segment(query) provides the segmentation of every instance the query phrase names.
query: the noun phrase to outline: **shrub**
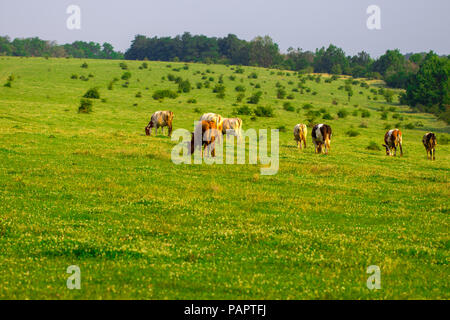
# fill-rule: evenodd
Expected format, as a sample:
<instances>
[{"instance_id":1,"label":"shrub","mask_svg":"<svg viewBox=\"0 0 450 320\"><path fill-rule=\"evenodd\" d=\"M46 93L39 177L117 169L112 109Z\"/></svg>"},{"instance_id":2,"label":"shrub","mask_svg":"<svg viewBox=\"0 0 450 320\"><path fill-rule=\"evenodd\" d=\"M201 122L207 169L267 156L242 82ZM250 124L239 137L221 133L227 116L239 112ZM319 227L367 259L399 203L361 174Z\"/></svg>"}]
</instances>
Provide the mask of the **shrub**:
<instances>
[{"instance_id":1,"label":"shrub","mask_svg":"<svg viewBox=\"0 0 450 320\"><path fill-rule=\"evenodd\" d=\"M338 105L338 103L337 99L333 99L332 102L333 105Z\"/></svg>"},{"instance_id":2,"label":"shrub","mask_svg":"<svg viewBox=\"0 0 450 320\"><path fill-rule=\"evenodd\" d=\"M239 85L235 87L235 91L240 92L245 92L246 88L243 86L241 85Z\"/></svg>"},{"instance_id":3,"label":"shrub","mask_svg":"<svg viewBox=\"0 0 450 320\"><path fill-rule=\"evenodd\" d=\"M131 73L127 71L128 72L124 72L121 78L123 80L129 80L131 77Z\"/></svg>"},{"instance_id":4,"label":"shrub","mask_svg":"<svg viewBox=\"0 0 450 320\"><path fill-rule=\"evenodd\" d=\"M246 105L243 106L236 109L235 110L236 114L241 115L250 115L252 114L252 110Z\"/></svg>"},{"instance_id":5,"label":"shrub","mask_svg":"<svg viewBox=\"0 0 450 320\"><path fill-rule=\"evenodd\" d=\"M86 68L87 70L88 66L88 65L85 61L81 66L81 68Z\"/></svg>"},{"instance_id":6,"label":"shrub","mask_svg":"<svg viewBox=\"0 0 450 320\"><path fill-rule=\"evenodd\" d=\"M257 106L254 110L254 114L259 117L274 117L274 113L272 108L269 106L265 107L261 106Z\"/></svg>"},{"instance_id":7,"label":"shrub","mask_svg":"<svg viewBox=\"0 0 450 320\"><path fill-rule=\"evenodd\" d=\"M85 93L83 97L85 98L94 99L100 99L100 94L97 87L89 89L86 93Z\"/></svg>"},{"instance_id":8,"label":"shrub","mask_svg":"<svg viewBox=\"0 0 450 320\"><path fill-rule=\"evenodd\" d=\"M254 72L253 72L247 77L250 79L257 79L258 77L258 75Z\"/></svg>"},{"instance_id":9,"label":"shrub","mask_svg":"<svg viewBox=\"0 0 450 320\"><path fill-rule=\"evenodd\" d=\"M6 87L11 88L12 86L12 82L11 81L7 81L4 85L4 87Z\"/></svg>"},{"instance_id":10,"label":"shrub","mask_svg":"<svg viewBox=\"0 0 450 320\"><path fill-rule=\"evenodd\" d=\"M142 64L142 68L147 69L148 67L148 63L147 62L143 62Z\"/></svg>"},{"instance_id":11,"label":"shrub","mask_svg":"<svg viewBox=\"0 0 450 320\"><path fill-rule=\"evenodd\" d=\"M215 85L213 89L213 93L224 93L225 91L225 86L221 84L216 84L218 85Z\"/></svg>"},{"instance_id":12,"label":"shrub","mask_svg":"<svg viewBox=\"0 0 450 320\"><path fill-rule=\"evenodd\" d=\"M286 90L283 88L279 88L277 91L277 98L280 99L284 99L286 96Z\"/></svg>"},{"instance_id":13,"label":"shrub","mask_svg":"<svg viewBox=\"0 0 450 320\"><path fill-rule=\"evenodd\" d=\"M78 113L88 113L92 112L93 107L92 109L93 104L91 100L82 98L80 101L80 105L78 109Z\"/></svg>"},{"instance_id":14,"label":"shrub","mask_svg":"<svg viewBox=\"0 0 450 320\"><path fill-rule=\"evenodd\" d=\"M366 122L361 122L359 126L361 128L368 128L368 126Z\"/></svg>"},{"instance_id":15,"label":"shrub","mask_svg":"<svg viewBox=\"0 0 450 320\"><path fill-rule=\"evenodd\" d=\"M71 77L71 79L78 79L78 75L76 74L72 74Z\"/></svg>"},{"instance_id":16,"label":"shrub","mask_svg":"<svg viewBox=\"0 0 450 320\"><path fill-rule=\"evenodd\" d=\"M245 71L243 68L239 67L235 70L235 73L239 74L243 74Z\"/></svg>"},{"instance_id":17,"label":"shrub","mask_svg":"<svg viewBox=\"0 0 450 320\"><path fill-rule=\"evenodd\" d=\"M187 100L187 103L192 103L193 104L197 103L197 100L195 98L191 98Z\"/></svg>"},{"instance_id":18,"label":"shrub","mask_svg":"<svg viewBox=\"0 0 450 320\"><path fill-rule=\"evenodd\" d=\"M281 132L286 132L287 130L285 126L283 125L281 125L276 128Z\"/></svg>"},{"instance_id":19,"label":"shrub","mask_svg":"<svg viewBox=\"0 0 450 320\"><path fill-rule=\"evenodd\" d=\"M285 102L283 105L283 109L287 111L294 112L295 110L295 109L291 104L290 102Z\"/></svg>"},{"instance_id":20,"label":"shrub","mask_svg":"<svg viewBox=\"0 0 450 320\"><path fill-rule=\"evenodd\" d=\"M137 98L141 98L142 96L141 92L137 92L135 96Z\"/></svg>"},{"instance_id":21,"label":"shrub","mask_svg":"<svg viewBox=\"0 0 450 320\"><path fill-rule=\"evenodd\" d=\"M381 149L377 143L373 141L370 141L369 145L365 148L369 150L380 151Z\"/></svg>"},{"instance_id":22,"label":"shrub","mask_svg":"<svg viewBox=\"0 0 450 320\"><path fill-rule=\"evenodd\" d=\"M191 85L189 80L182 80L178 85L178 92L189 93L191 89Z\"/></svg>"},{"instance_id":23,"label":"shrub","mask_svg":"<svg viewBox=\"0 0 450 320\"><path fill-rule=\"evenodd\" d=\"M360 133L358 131L351 129L347 131L346 134L350 137L355 137L359 135Z\"/></svg>"},{"instance_id":24,"label":"shrub","mask_svg":"<svg viewBox=\"0 0 450 320\"><path fill-rule=\"evenodd\" d=\"M370 113L368 110L363 110L361 113L361 117L365 118L369 118L371 114Z\"/></svg>"},{"instance_id":25,"label":"shrub","mask_svg":"<svg viewBox=\"0 0 450 320\"><path fill-rule=\"evenodd\" d=\"M333 118L329 113L325 113L322 117L322 119L327 120L332 120Z\"/></svg>"},{"instance_id":26,"label":"shrub","mask_svg":"<svg viewBox=\"0 0 450 320\"><path fill-rule=\"evenodd\" d=\"M197 82L196 85L197 89L202 89L203 85L201 82Z\"/></svg>"},{"instance_id":27,"label":"shrub","mask_svg":"<svg viewBox=\"0 0 450 320\"><path fill-rule=\"evenodd\" d=\"M248 98L247 103L252 104L258 104L260 99L262 95L262 93L263 92L259 91L254 93L253 94L252 96Z\"/></svg>"},{"instance_id":28,"label":"shrub","mask_svg":"<svg viewBox=\"0 0 450 320\"><path fill-rule=\"evenodd\" d=\"M389 112L385 111L381 114L381 120L387 120L388 118L388 113Z\"/></svg>"},{"instance_id":29,"label":"shrub","mask_svg":"<svg viewBox=\"0 0 450 320\"><path fill-rule=\"evenodd\" d=\"M127 64L123 62L119 63L120 68L123 70L127 70L128 68Z\"/></svg>"},{"instance_id":30,"label":"shrub","mask_svg":"<svg viewBox=\"0 0 450 320\"><path fill-rule=\"evenodd\" d=\"M405 128L408 129L414 129L415 127L416 126L412 123L409 123L405 125Z\"/></svg>"},{"instance_id":31,"label":"shrub","mask_svg":"<svg viewBox=\"0 0 450 320\"><path fill-rule=\"evenodd\" d=\"M286 98L290 100L293 100L294 99L294 95L293 94L289 94L289 96L288 94Z\"/></svg>"},{"instance_id":32,"label":"shrub","mask_svg":"<svg viewBox=\"0 0 450 320\"><path fill-rule=\"evenodd\" d=\"M245 96L245 94L243 93L239 93L236 98L237 103L238 102L241 102Z\"/></svg>"},{"instance_id":33,"label":"shrub","mask_svg":"<svg viewBox=\"0 0 450 320\"><path fill-rule=\"evenodd\" d=\"M337 116L340 118L346 118L348 115L348 111L347 111L343 109L342 109L338 111Z\"/></svg>"},{"instance_id":34,"label":"shrub","mask_svg":"<svg viewBox=\"0 0 450 320\"><path fill-rule=\"evenodd\" d=\"M167 97L168 98L174 99L178 97L177 93L172 91L168 89L162 89L164 90L159 90L155 91L152 97L156 100L161 100Z\"/></svg>"},{"instance_id":35,"label":"shrub","mask_svg":"<svg viewBox=\"0 0 450 320\"><path fill-rule=\"evenodd\" d=\"M308 110L313 108L313 105L309 103L305 103L303 106L303 109Z\"/></svg>"}]
</instances>

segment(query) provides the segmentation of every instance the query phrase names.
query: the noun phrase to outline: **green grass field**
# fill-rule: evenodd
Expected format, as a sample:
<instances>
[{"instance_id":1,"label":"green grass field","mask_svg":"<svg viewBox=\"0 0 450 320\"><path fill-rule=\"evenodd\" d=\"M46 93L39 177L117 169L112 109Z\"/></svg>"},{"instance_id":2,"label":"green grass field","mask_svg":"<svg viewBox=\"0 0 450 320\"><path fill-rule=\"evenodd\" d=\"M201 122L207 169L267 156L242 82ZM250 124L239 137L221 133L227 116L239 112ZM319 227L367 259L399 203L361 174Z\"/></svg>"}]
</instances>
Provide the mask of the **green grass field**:
<instances>
[{"instance_id":1,"label":"green grass field","mask_svg":"<svg viewBox=\"0 0 450 320\"><path fill-rule=\"evenodd\" d=\"M140 68L142 61L126 61L131 75L128 88L122 87L120 61L0 57L0 299L398 299L449 299L449 146L439 142L447 140L450 128L430 114L410 113L408 107L398 105L398 96L391 105L369 91L382 83L370 82L370 88L353 85L354 96L348 101L343 78L330 83L308 80L303 84L312 91L296 92L300 80L296 74L243 66L244 73L238 74L234 66L190 64L186 71L183 63L148 62L148 68ZM275 116L270 118L242 115L244 129L287 128L280 132L280 168L276 175L260 176L260 165L174 165L169 157L176 142L165 136L145 136L144 129L155 110L171 110L175 113L174 128L191 129L203 112L217 112L226 117L232 116L234 108L243 106L247 97L260 89L263 93L259 106L273 106ZM315 111L325 108L334 119L324 120L318 115L316 122L329 124L334 129L329 156L314 154L309 130L306 151L297 150L292 132L294 125L307 120L305 103L311 103ZM404 157L386 157L384 150L367 150L371 140L381 147L387 126L393 128L400 121L403 134ZM166 79L169 73L189 80L195 89L174 99L153 100L154 90L168 88L177 91L177 84ZM78 114L79 99L91 87L98 87L103 100L94 100L93 113ZM436 162L428 161L421 140L426 131L436 132L438 139ZM81 290L68 290L66 268L77 264L81 270ZM369 290L366 285L370 264L381 268L381 290ZM224 99L219 99L212 91L222 73L226 90ZM294 99L277 99L277 81ZM236 105L237 85L244 85L246 98ZM210 81L201 77L214 77L210 88L196 89L196 83ZM391 109L386 120L381 120L381 108ZM283 110L283 103L289 100L295 112ZM79 76L94 75L87 81L71 78L72 74ZM337 112L342 109L349 111L346 118L337 118ZM10 87L3 87L11 73L15 78ZM352 128L361 134L352 138L346 134ZM115 76L119 79L109 91L107 85ZM361 117L361 110L369 110L370 117ZM416 124L416 128L406 129L408 123ZM84 61L89 65L87 69L79 67ZM247 78L254 71L258 79ZM193 97L198 103L186 103Z\"/></svg>"}]
</instances>

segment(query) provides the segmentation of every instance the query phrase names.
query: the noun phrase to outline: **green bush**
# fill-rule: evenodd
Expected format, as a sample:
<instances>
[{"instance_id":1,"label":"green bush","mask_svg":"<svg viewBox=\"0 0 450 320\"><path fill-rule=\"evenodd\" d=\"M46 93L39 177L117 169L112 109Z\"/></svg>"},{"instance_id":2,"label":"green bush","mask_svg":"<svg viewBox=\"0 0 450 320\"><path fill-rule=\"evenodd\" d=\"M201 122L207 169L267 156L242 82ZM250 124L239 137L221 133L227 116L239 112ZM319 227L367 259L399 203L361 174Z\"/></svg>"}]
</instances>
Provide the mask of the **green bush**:
<instances>
[{"instance_id":1,"label":"green bush","mask_svg":"<svg viewBox=\"0 0 450 320\"><path fill-rule=\"evenodd\" d=\"M285 102L283 105L283 109L290 112L294 112L295 110L295 109L291 104L290 102Z\"/></svg>"},{"instance_id":2,"label":"green bush","mask_svg":"<svg viewBox=\"0 0 450 320\"><path fill-rule=\"evenodd\" d=\"M193 104L197 103L197 100L195 98L191 98L187 100L187 103L192 103Z\"/></svg>"},{"instance_id":3,"label":"green bush","mask_svg":"<svg viewBox=\"0 0 450 320\"><path fill-rule=\"evenodd\" d=\"M100 94L97 87L89 89L86 93L85 93L83 97L85 98L94 99L100 99Z\"/></svg>"},{"instance_id":4,"label":"green bush","mask_svg":"<svg viewBox=\"0 0 450 320\"><path fill-rule=\"evenodd\" d=\"M244 86L240 85L239 85L235 87L235 91L240 92L245 92L246 90L246 88Z\"/></svg>"},{"instance_id":5,"label":"green bush","mask_svg":"<svg viewBox=\"0 0 450 320\"><path fill-rule=\"evenodd\" d=\"M370 113L368 110L362 110L361 115L361 117L365 118L369 118L371 114Z\"/></svg>"},{"instance_id":6,"label":"green bush","mask_svg":"<svg viewBox=\"0 0 450 320\"><path fill-rule=\"evenodd\" d=\"M123 70L127 70L128 68L127 64L123 62L119 63L120 68Z\"/></svg>"},{"instance_id":7,"label":"green bush","mask_svg":"<svg viewBox=\"0 0 450 320\"><path fill-rule=\"evenodd\" d=\"M346 118L348 115L348 111L347 111L343 109L342 109L338 111L337 116L340 118Z\"/></svg>"},{"instance_id":8,"label":"green bush","mask_svg":"<svg viewBox=\"0 0 450 320\"><path fill-rule=\"evenodd\" d=\"M127 71L128 72L124 72L121 78L123 80L129 80L131 77L131 73Z\"/></svg>"},{"instance_id":9,"label":"green bush","mask_svg":"<svg viewBox=\"0 0 450 320\"><path fill-rule=\"evenodd\" d=\"M369 145L365 148L369 150L380 151L381 149L378 144L379 143L373 142L375 141L370 141Z\"/></svg>"},{"instance_id":10,"label":"green bush","mask_svg":"<svg viewBox=\"0 0 450 320\"><path fill-rule=\"evenodd\" d=\"M182 93L180 92L186 93L190 92L191 88L191 84L189 80L183 80L178 83L178 92Z\"/></svg>"},{"instance_id":11,"label":"green bush","mask_svg":"<svg viewBox=\"0 0 450 320\"><path fill-rule=\"evenodd\" d=\"M87 70L88 66L88 65L85 61L81 66L81 68L86 68Z\"/></svg>"},{"instance_id":12,"label":"green bush","mask_svg":"<svg viewBox=\"0 0 450 320\"><path fill-rule=\"evenodd\" d=\"M286 97L286 93L287 94L285 89L283 88L279 88L277 91L277 98L279 99L283 99Z\"/></svg>"},{"instance_id":13,"label":"green bush","mask_svg":"<svg viewBox=\"0 0 450 320\"><path fill-rule=\"evenodd\" d=\"M257 79L258 77L258 75L254 72L253 72L247 77L250 79Z\"/></svg>"},{"instance_id":14,"label":"green bush","mask_svg":"<svg viewBox=\"0 0 450 320\"><path fill-rule=\"evenodd\" d=\"M178 94L168 89L162 89L164 90L159 90L155 91L153 95L152 94L153 99L157 100L161 100L165 98L169 98L174 99L178 97Z\"/></svg>"},{"instance_id":15,"label":"green bush","mask_svg":"<svg viewBox=\"0 0 450 320\"><path fill-rule=\"evenodd\" d=\"M329 113L325 113L322 117L322 119L327 120L332 120L333 118Z\"/></svg>"},{"instance_id":16,"label":"green bush","mask_svg":"<svg viewBox=\"0 0 450 320\"><path fill-rule=\"evenodd\" d=\"M252 110L246 105L240 107L236 109L235 110L236 114L241 115L250 115L252 114Z\"/></svg>"},{"instance_id":17,"label":"green bush","mask_svg":"<svg viewBox=\"0 0 450 320\"><path fill-rule=\"evenodd\" d=\"M247 103L252 104L258 104L262 95L262 93L263 92L259 91L254 93L253 94L252 96L248 98Z\"/></svg>"},{"instance_id":18,"label":"green bush","mask_svg":"<svg viewBox=\"0 0 450 320\"><path fill-rule=\"evenodd\" d=\"M347 136L351 137L355 137L359 135L360 133L358 131L351 129L346 132Z\"/></svg>"},{"instance_id":19,"label":"green bush","mask_svg":"<svg viewBox=\"0 0 450 320\"><path fill-rule=\"evenodd\" d=\"M274 113L272 108L269 106L266 107L262 106L257 106L253 111L256 116L261 117L274 117Z\"/></svg>"},{"instance_id":20,"label":"green bush","mask_svg":"<svg viewBox=\"0 0 450 320\"><path fill-rule=\"evenodd\" d=\"M78 113L88 113L92 112L93 108L93 104L91 100L82 98L80 101L80 105L78 109Z\"/></svg>"}]
</instances>

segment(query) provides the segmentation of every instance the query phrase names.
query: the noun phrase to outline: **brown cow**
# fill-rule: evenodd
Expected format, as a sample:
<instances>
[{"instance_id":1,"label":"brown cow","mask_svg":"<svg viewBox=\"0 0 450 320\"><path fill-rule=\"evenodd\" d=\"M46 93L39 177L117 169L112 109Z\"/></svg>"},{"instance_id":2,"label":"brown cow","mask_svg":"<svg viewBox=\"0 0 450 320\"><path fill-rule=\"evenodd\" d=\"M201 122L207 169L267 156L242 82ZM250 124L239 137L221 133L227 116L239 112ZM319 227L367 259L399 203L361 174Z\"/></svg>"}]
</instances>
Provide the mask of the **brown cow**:
<instances>
[{"instance_id":1,"label":"brown cow","mask_svg":"<svg viewBox=\"0 0 450 320\"><path fill-rule=\"evenodd\" d=\"M313 127L312 132L312 140L315 147L315 153L322 153L323 151L323 146L326 154L330 151L330 144L332 132L332 130L330 126L325 124L317 124Z\"/></svg>"},{"instance_id":2,"label":"brown cow","mask_svg":"<svg viewBox=\"0 0 450 320\"><path fill-rule=\"evenodd\" d=\"M174 115L172 111L156 111L151 117L151 119L145 130L147 136L151 135L151 129L155 127L155 135L157 135L157 131L161 126L162 135L163 133L163 129L166 125L168 128L168 135L170 138L172 131L172 123Z\"/></svg>"},{"instance_id":3,"label":"brown cow","mask_svg":"<svg viewBox=\"0 0 450 320\"><path fill-rule=\"evenodd\" d=\"M386 155L391 156L392 156L392 150L394 150L394 156L396 156L397 147L401 148L400 149L400 153L401 157L403 155L402 144L402 134L400 130L398 129L392 129L388 131L387 131L384 138L385 144L381 145L386 148Z\"/></svg>"},{"instance_id":4,"label":"brown cow","mask_svg":"<svg viewBox=\"0 0 450 320\"><path fill-rule=\"evenodd\" d=\"M201 133L200 130L200 126L195 127L195 132L191 134L190 150L191 154L194 153L195 149L200 146L202 152L202 156L207 147L208 153L211 152L212 157L215 157L215 143L216 137L221 133L217 130L217 126L215 121L207 121L203 120L201 123ZM201 143L197 139L201 139Z\"/></svg>"},{"instance_id":5,"label":"brown cow","mask_svg":"<svg viewBox=\"0 0 450 320\"><path fill-rule=\"evenodd\" d=\"M424 134L422 141L427 153L427 159L435 160L435 148L437 144L437 142L435 134L431 132Z\"/></svg>"},{"instance_id":6,"label":"brown cow","mask_svg":"<svg viewBox=\"0 0 450 320\"><path fill-rule=\"evenodd\" d=\"M306 142L307 130L307 126L304 124L297 124L294 128L293 135L294 133L294 140L297 141L297 147L301 149L302 149L302 141L305 149L306 147Z\"/></svg>"}]
</instances>

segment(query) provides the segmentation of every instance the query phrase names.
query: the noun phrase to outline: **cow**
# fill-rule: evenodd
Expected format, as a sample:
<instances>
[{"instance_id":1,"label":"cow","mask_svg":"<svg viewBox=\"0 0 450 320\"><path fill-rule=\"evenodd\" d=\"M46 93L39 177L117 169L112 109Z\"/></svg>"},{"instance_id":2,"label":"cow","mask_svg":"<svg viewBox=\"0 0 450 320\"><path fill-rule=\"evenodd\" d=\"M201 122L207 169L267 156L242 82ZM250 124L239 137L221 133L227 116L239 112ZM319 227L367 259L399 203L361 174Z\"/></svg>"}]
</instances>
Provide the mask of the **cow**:
<instances>
[{"instance_id":1,"label":"cow","mask_svg":"<svg viewBox=\"0 0 450 320\"><path fill-rule=\"evenodd\" d=\"M223 126L223 122L224 118L220 115L215 113L205 113L200 117L200 121L204 121L202 120L209 121L213 121L216 123L216 127L219 132L222 133ZM221 136L218 136L217 139L219 143L221 140Z\"/></svg>"},{"instance_id":2,"label":"cow","mask_svg":"<svg viewBox=\"0 0 450 320\"><path fill-rule=\"evenodd\" d=\"M388 131L385 133L384 142L386 143L381 145L385 147L387 156L392 156L392 150L394 150L394 156L396 156L397 147L401 148L400 149L400 155L403 156L402 143L402 134L400 130L398 129L392 129Z\"/></svg>"},{"instance_id":3,"label":"cow","mask_svg":"<svg viewBox=\"0 0 450 320\"><path fill-rule=\"evenodd\" d=\"M230 134L236 136L241 142L242 138L242 134L241 132L242 126L242 120L239 118L223 118L222 134Z\"/></svg>"},{"instance_id":4,"label":"cow","mask_svg":"<svg viewBox=\"0 0 450 320\"><path fill-rule=\"evenodd\" d=\"M330 126L325 124L317 124L313 127L312 132L312 141L315 147L315 153L323 153L324 148L327 155L330 150L330 142L332 134L332 130Z\"/></svg>"},{"instance_id":5,"label":"cow","mask_svg":"<svg viewBox=\"0 0 450 320\"><path fill-rule=\"evenodd\" d=\"M435 160L435 148L437 144L437 142L435 134L431 132L427 132L423 137L422 141L427 153L427 159Z\"/></svg>"},{"instance_id":6,"label":"cow","mask_svg":"<svg viewBox=\"0 0 450 320\"><path fill-rule=\"evenodd\" d=\"M216 136L221 133L217 129L216 123L213 121L208 121L202 120L200 125L196 127L194 132L191 134L191 138L190 147L188 149L192 155L197 147L200 147L203 155L205 149L208 148L208 152L211 152L212 157L215 157L215 144Z\"/></svg>"},{"instance_id":7,"label":"cow","mask_svg":"<svg viewBox=\"0 0 450 320\"><path fill-rule=\"evenodd\" d=\"M294 140L297 141L297 147L300 149L302 149L302 141L305 149L306 147L306 142L307 130L307 126L304 124L297 124L294 128L293 135L294 133Z\"/></svg>"},{"instance_id":8,"label":"cow","mask_svg":"<svg viewBox=\"0 0 450 320\"><path fill-rule=\"evenodd\" d=\"M149 123L146 127L145 130L147 136L150 136L152 128L155 128L155 135L157 135L157 129L161 127L162 135L163 133L163 129L166 125L168 128L168 135L170 138L172 131L172 123L174 115L172 111L158 111L154 113L153 114Z\"/></svg>"}]
</instances>

